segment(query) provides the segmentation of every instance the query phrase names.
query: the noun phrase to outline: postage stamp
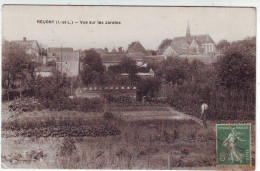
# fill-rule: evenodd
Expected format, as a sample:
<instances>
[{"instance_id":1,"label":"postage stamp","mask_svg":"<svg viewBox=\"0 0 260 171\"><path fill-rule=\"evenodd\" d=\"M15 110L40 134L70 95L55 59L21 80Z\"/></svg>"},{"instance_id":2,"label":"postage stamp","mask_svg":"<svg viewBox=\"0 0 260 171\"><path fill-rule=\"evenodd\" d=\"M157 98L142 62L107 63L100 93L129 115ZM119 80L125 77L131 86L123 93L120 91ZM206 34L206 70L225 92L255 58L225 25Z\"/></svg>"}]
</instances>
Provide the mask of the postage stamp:
<instances>
[{"instance_id":1,"label":"postage stamp","mask_svg":"<svg viewBox=\"0 0 260 171\"><path fill-rule=\"evenodd\" d=\"M251 163L251 124L217 124L216 128L217 142L216 149L217 147L217 164L218 166L223 165L250 165Z\"/></svg>"}]
</instances>

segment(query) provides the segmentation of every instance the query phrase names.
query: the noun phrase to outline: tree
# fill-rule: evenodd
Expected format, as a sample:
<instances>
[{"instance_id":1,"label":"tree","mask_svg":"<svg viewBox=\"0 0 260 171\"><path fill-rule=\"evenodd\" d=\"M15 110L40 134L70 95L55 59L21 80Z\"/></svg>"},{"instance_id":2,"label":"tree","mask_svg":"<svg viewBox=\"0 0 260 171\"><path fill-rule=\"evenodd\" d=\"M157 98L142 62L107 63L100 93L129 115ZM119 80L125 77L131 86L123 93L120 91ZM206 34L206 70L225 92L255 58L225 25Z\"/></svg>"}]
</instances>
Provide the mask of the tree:
<instances>
[{"instance_id":1,"label":"tree","mask_svg":"<svg viewBox=\"0 0 260 171\"><path fill-rule=\"evenodd\" d=\"M252 38L248 38L244 40L240 41L232 42L232 43L229 49L225 52L224 57L223 57L219 60L217 65L218 67L218 76L220 84L225 86L228 89L234 89L238 91L244 90L248 90L248 88L253 87L251 86L255 87L256 71L256 38L254 37Z\"/></svg>"},{"instance_id":2,"label":"tree","mask_svg":"<svg viewBox=\"0 0 260 171\"><path fill-rule=\"evenodd\" d=\"M171 44L172 40L170 39L164 39L160 45L159 44L158 50L159 54L162 54L164 49L168 47L166 46L169 46Z\"/></svg>"},{"instance_id":3,"label":"tree","mask_svg":"<svg viewBox=\"0 0 260 171\"><path fill-rule=\"evenodd\" d=\"M127 73L129 74L129 78L131 82L135 81L137 77L136 78L136 74L138 71L136 61L135 61L129 57L124 57L120 63L119 65L120 65L121 70L123 73Z\"/></svg>"},{"instance_id":4,"label":"tree","mask_svg":"<svg viewBox=\"0 0 260 171\"><path fill-rule=\"evenodd\" d=\"M34 70L37 64L29 59L31 59L31 57L24 50L17 45L15 44L11 44L13 45L8 44L8 45L3 46L3 54L2 69L3 73L2 78L2 87L6 89L13 89L17 87L18 80L21 84L21 82L25 82L29 80L34 78Z\"/></svg>"},{"instance_id":5,"label":"tree","mask_svg":"<svg viewBox=\"0 0 260 171\"><path fill-rule=\"evenodd\" d=\"M173 84L178 83L182 80L189 78L191 74L190 71L190 66L187 59L171 58L167 58L166 60L162 61L161 66L157 72L160 76L164 78L167 82L172 82Z\"/></svg>"},{"instance_id":6,"label":"tree","mask_svg":"<svg viewBox=\"0 0 260 171\"><path fill-rule=\"evenodd\" d=\"M228 43L228 41L224 39L222 40L218 43L216 47L217 49L222 51L226 49L231 45L229 41Z\"/></svg>"},{"instance_id":7,"label":"tree","mask_svg":"<svg viewBox=\"0 0 260 171\"><path fill-rule=\"evenodd\" d=\"M140 79L139 80L137 86L137 98L139 101L142 100L142 97L145 96L147 97L148 95L152 98L156 97L156 93L160 90L159 89L161 83L159 79L155 77L156 78Z\"/></svg>"},{"instance_id":8,"label":"tree","mask_svg":"<svg viewBox=\"0 0 260 171\"><path fill-rule=\"evenodd\" d=\"M34 88L36 98L40 100L40 101L46 108L58 110L63 110L68 108L72 104L68 105L70 102L68 97L70 93L70 82L66 75L59 73L61 72L56 71L49 77L44 77L38 76L35 81Z\"/></svg>"},{"instance_id":9,"label":"tree","mask_svg":"<svg viewBox=\"0 0 260 171\"><path fill-rule=\"evenodd\" d=\"M83 69L80 74L81 76L81 78L84 84L87 85L93 83L98 83L98 84L102 82L103 76L105 70L105 66L102 64L102 60L100 55L93 49L91 49L85 51L85 56L82 60L83 64Z\"/></svg>"}]
</instances>

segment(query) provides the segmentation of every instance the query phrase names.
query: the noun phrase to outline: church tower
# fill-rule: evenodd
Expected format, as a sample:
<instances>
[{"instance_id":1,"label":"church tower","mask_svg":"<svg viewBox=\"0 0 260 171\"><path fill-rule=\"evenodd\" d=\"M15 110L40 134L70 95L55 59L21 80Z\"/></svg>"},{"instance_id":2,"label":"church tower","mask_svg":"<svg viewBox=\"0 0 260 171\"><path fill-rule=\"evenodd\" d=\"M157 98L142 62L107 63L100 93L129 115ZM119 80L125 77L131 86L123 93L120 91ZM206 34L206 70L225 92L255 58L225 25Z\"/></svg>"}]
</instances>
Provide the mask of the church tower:
<instances>
[{"instance_id":1,"label":"church tower","mask_svg":"<svg viewBox=\"0 0 260 171\"><path fill-rule=\"evenodd\" d=\"M187 24L186 37L190 37L191 36L190 31L189 22L188 20Z\"/></svg>"}]
</instances>

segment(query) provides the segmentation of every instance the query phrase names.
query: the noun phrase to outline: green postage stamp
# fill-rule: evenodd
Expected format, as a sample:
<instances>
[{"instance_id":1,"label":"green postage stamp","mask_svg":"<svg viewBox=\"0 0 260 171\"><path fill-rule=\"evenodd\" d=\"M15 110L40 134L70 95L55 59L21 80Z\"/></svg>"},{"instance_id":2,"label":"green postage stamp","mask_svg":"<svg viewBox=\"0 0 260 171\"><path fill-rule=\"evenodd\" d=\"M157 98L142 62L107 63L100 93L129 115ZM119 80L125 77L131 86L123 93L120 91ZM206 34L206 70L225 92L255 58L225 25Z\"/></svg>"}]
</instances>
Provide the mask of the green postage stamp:
<instances>
[{"instance_id":1,"label":"green postage stamp","mask_svg":"<svg viewBox=\"0 0 260 171\"><path fill-rule=\"evenodd\" d=\"M216 126L217 142L216 146L217 150L217 165L251 165L251 124L217 124Z\"/></svg>"}]
</instances>

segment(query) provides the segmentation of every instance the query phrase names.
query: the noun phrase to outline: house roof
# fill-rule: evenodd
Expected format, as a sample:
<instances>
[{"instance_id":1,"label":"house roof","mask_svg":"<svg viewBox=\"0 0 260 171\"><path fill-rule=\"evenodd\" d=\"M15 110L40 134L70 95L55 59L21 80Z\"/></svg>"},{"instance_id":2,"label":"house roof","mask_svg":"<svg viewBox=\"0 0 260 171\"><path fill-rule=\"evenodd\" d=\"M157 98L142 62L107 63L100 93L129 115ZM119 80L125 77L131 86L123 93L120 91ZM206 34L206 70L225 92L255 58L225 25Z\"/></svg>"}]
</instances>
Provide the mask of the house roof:
<instances>
[{"instance_id":1,"label":"house roof","mask_svg":"<svg viewBox=\"0 0 260 171\"><path fill-rule=\"evenodd\" d=\"M184 54L188 52L189 48L189 43L184 40L181 40L177 41L173 41L170 46L176 53L180 54Z\"/></svg>"},{"instance_id":2,"label":"house roof","mask_svg":"<svg viewBox=\"0 0 260 171\"><path fill-rule=\"evenodd\" d=\"M117 51L114 47L113 50L112 49L111 53L117 53Z\"/></svg>"},{"instance_id":3,"label":"house roof","mask_svg":"<svg viewBox=\"0 0 260 171\"><path fill-rule=\"evenodd\" d=\"M103 54L101 55L102 61L102 63L120 63L122 60L124 56L121 54Z\"/></svg>"},{"instance_id":4,"label":"house roof","mask_svg":"<svg viewBox=\"0 0 260 171\"><path fill-rule=\"evenodd\" d=\"M62 53L68 52L72 52L73 50L73 48L67 47L61 47L63 48L59 47L51 47L47 49L47 53L51 54L55 56L57 56L61 54Z\"/></svg>"},{"instance_id":5,"label":"house roof","mask_svg":"<svg viewBox=\"0 0 260 171\"><path fill-rule=\"evenodd\" d=\"M29 48L29 47L34 45L34 46L39 48L40 50L40 46L37 40L16 40L9 42L12 44L13 43L17 44L17 45L22 47L25 48Z\"/></svg>"},{"instance_id":6,"label":"house roof","mask_svg":"<svg viewBox=\"0 0 260 171\"><path fill-rule=\"evenodd\" d=\"M133 51L134 52L139 52L146 53L146 50L145 49L139 41L135 41L131 43L128 47L127 52Z\"/></svg>"}]
</instances>

